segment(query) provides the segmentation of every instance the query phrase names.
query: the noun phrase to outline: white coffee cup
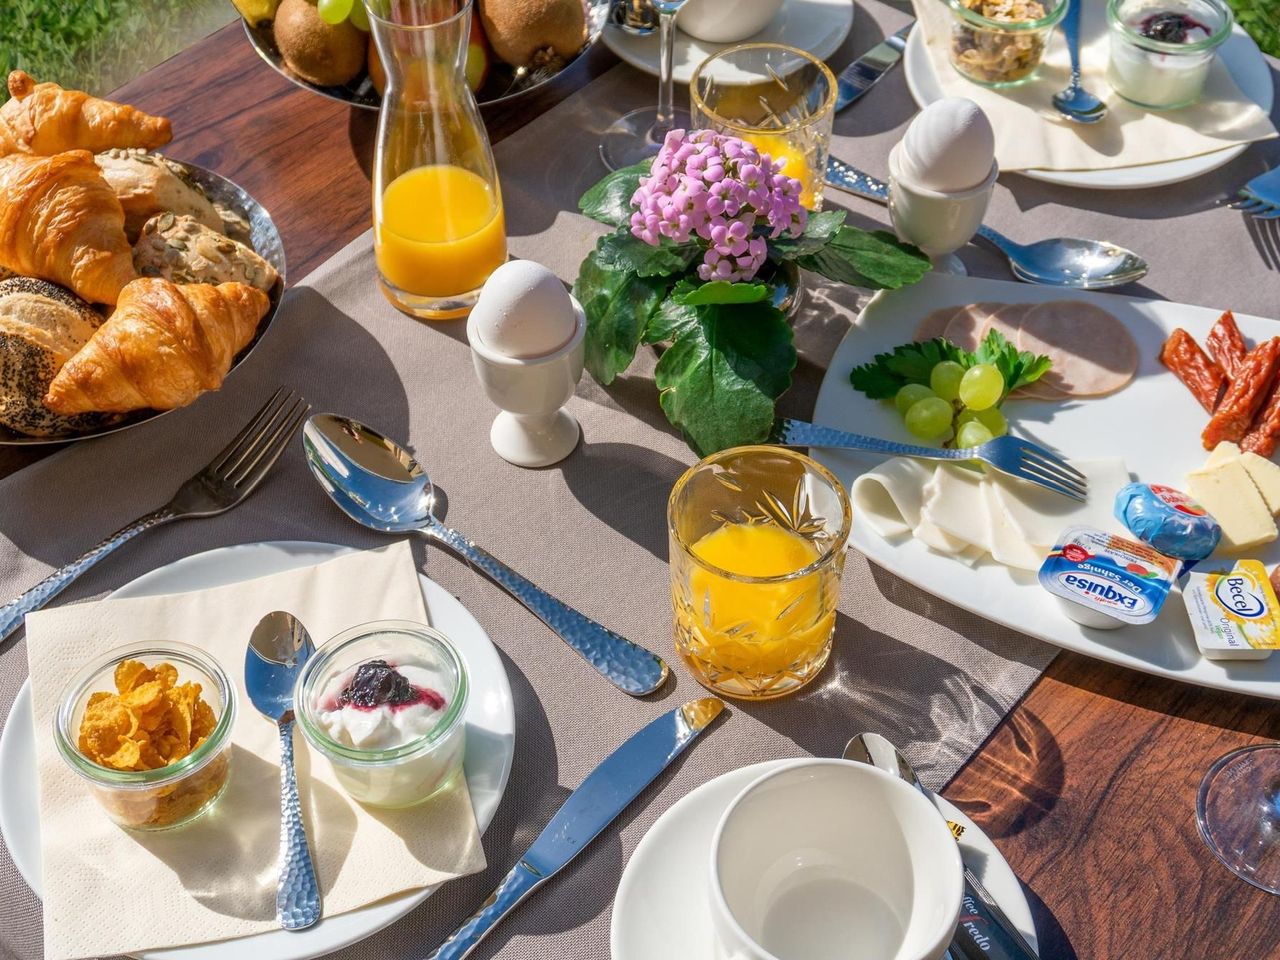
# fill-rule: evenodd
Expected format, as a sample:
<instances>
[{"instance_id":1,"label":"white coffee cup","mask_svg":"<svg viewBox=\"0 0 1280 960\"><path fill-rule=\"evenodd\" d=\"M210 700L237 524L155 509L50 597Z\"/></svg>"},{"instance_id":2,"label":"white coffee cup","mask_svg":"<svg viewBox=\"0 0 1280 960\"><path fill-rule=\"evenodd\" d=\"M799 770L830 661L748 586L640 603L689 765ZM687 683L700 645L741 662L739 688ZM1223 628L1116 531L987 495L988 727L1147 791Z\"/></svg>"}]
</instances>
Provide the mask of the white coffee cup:
<instances>
[{"instance_id":1,"label":"white coffee cup","mask_svg":"<svg viewBox=\"0 0 1280 960\"><path fill-rule=\"evenodd\" d=\"M678 28L693 37L711 43L735 43L755 35L769 23L783 6L783 0L687 0L676 15Z\"/></svg>"},{"instance_id":2,"label":"white coffee cup","mask_svg":"<svg viewBox=\"0 0 1280 960\"><path fill-rule=\"evenodd\" d=\"M710 908L721 959L728 960L840 960L851 957L875 957L881 960L939 960L952 940L959 914L963 885L959 848L940 813L926 797L905 782L871 766L843 760L803 760L763 775L747 786L728 807L715 830L710 857Z\"/></svg>"}]
</instances>

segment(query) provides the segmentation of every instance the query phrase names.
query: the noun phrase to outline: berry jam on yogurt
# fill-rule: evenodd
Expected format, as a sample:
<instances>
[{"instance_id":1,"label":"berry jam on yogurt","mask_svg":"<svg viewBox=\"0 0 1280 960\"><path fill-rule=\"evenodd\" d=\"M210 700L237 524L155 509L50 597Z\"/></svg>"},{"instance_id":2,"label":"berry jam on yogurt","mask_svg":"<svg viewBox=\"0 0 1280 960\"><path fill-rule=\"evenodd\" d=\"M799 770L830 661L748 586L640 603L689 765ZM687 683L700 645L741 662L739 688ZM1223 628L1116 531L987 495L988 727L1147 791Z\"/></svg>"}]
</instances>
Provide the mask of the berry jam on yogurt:
<instances>
[{"instance_id":1,"label":"berry jam on yogurt","mask_svg":"<svg viewBox=\"0 0 1280 960\"><path fill-rule=\"evenodd\" d=\"M448 680L436 671L422 665L410 663L394 665L378 657L332 677L321 696L317 722L335 741L348 746L364 749L386 749L403 745L424 736L432 730L446 705L446 697L437 690Z\"/></svg>"},{"instance_id":2,"label":"berry jam on yogurt","mask_svg":"<svg viewBox=\"0 0 1280 960\"><path fill-rule=\"evenodd\" d=\"M1107 79L1114 90L1126 100L1149 109L1173 109L1189 105L1201 97L1219 46L1230 34L1233 15L1224 0L1109 0L1107 12L1111 44Z\"/></svg>"},{"instance_id":3,"label":"berry jam on yogurt","mask_svg":"<svg viewBox=\"0 0 1280 960\"><path fill-rule=\"evenodd\" d=\"M357 626L323 643L305 666L298 682L298 725L311 748L328 761L339 783L355 800L372 806L401 807L421 802L453 784L461 774L465 748L465 716L469 693L469 678L465 663L447 636L432 628L412 621L384 620Z\"/></svg>"}]
</instances>

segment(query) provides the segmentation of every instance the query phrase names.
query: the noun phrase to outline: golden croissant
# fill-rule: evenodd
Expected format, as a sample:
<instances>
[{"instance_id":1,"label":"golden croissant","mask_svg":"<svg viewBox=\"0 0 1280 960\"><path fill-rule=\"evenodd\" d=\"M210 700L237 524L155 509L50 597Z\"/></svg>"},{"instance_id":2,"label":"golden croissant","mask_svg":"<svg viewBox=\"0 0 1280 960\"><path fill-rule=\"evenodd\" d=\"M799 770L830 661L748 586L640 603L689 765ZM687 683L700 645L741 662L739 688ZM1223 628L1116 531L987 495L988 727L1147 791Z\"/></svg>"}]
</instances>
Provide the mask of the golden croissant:
<instances>
[{"instance_id":1,"label":"golden croissant","mask_svg":"<svg viewBox=\"0 0 1280 960\"><path fill-rule=\"evenodd\" d=\"M87 301L114 304L122 287L135 277L131 248L124 231L125 215L120 202L88 152L78 149L49 157L15 154L0 158L0 266L20 275L35 277L63 285Z\"/></svg>"},{"instance_id":2,"label":"golden croissant","mask_svg":"<svg viewBox=\"0 0 1280 960\"><path fill-rule=\"evenodd\" d=\"M43 401L49 409L62 415L89 411L120 413L143 408L170 409L188 404L203 392L220 387L237 353L250 342L270 303L266 293L238 281L219 284L177 284L161 278L138 278L123 288L115 312L64 365L50 384Z\"/></svg>"},{"instance_id":3,"label":"golden croissant","mask_svg":"<svg viewBox=\"0 0 1280 960\"><path fill-rule=\"evenodd\" d=\"M112 148L138 147L152 150L172 140L171 124L167 119L150 115L130 106L96 98L82 91L66 90L52 82L38 83L22 70L14 70L8 76L8 88L11 98L0 109L0 156L12 153L51 155L73 149L86 149L96 154Z\"/></svg>"}]
</instances>

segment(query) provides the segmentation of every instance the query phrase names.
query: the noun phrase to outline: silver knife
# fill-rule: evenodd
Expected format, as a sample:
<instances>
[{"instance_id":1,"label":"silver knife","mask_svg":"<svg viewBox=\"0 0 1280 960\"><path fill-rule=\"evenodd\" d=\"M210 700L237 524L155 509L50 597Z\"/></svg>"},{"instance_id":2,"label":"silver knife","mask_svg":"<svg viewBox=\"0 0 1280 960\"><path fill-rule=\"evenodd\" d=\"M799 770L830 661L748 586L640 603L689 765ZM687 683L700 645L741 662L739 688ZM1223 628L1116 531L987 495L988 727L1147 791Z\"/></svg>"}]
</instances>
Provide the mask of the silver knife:
<instances>
[{"instance_id":1,"label":"silver knife","mask_svg":"<svg viewBox=\"0 0 1280 960\"><path fill-rule=\"evenodd\" d=\"M908 35L915 24L915 20L885 39L845 68L837 78L837 98L835 107L836 113L843 110L861 97L902 58Z\"/></svg>"},{"instance_id":2,"label":"silver knife","mask_svg":"<svg viewBox=\"0 0 1280 960\"><path fill-rule=\"evenodd\" d=\"M725 703L715 697L693 700L657 718L628 739L595 768L571 794L524 855L476 912L430 956L427 960L460 960L470 954L484 936L527 896L562 869L598 835L722 712Z\"/></svg>"}]
</instances>

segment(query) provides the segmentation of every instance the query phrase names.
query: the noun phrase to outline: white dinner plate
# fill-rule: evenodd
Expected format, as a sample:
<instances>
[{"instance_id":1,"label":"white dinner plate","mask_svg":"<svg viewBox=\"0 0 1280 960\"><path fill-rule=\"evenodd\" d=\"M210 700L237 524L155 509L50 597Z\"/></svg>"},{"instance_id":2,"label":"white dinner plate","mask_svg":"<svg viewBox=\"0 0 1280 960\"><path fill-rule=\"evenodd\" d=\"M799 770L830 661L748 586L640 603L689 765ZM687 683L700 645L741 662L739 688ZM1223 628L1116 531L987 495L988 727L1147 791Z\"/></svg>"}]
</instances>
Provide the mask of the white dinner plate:
<instances>
[{"instance_id":1,"label":"white dinner plate","mask_svg":"<svg viewBox=\"0 0 1280 960\"><path fill-rule=\"evenodd\" d=\"M742 42L769 42L786 44L807 51L823 61L837 50L849 33L853 24L854 4L849 0L787 0L778 13L760 32ZM602 38L607 47L620 58L634 67L654 76L659 74L659 49L657 31L643 37L628 33L610 22L604 28ZM712 43L696 39L677 29L673 65L673 77L676 84L688 84L696 67L710 56L733 45ZM726 82L747 82L748 77L726 77Z\"/></svg>"},{"instance_id":2,"label":"white dinner plate","mask_svg":"<svg viewBox=\"0 0 1280 960\"><path fill-rule=\"evenodd\" d=\"M454 596L425 576L419 575L430 622L453 641L466 664L473 691L466 708L467 746L464 769L480 832L484 832L494 817L509 778L515 743L515 724L512 694L500 656L482 627ZM278 930L232 940L142 953L145 960L308 960L340 949L369 936L413 910L438 888L427 886L363 908L324 919L313 927L299 931ZM318 563L355 551L352 547L310 542L267 542L227 547L188 557L144 575L112 594L113 598L143 597L207 589ZM23 684L0 738L0 829L16 867L38 896L41 892L41 859L36 772L29 681Z\"/></svg>"},{"instance_id":3,"label":"white dinner plate","mask_svg":"<svg viewBox=\"0 0 1280 960\"><path fill-rule=\"evenodd\" d=\"M1091 302L1113 313L1131 332L1141 353L1138 375L1126 388L1108 397L1065 402L1011 401L1002 406L1014 431L1069 458L1084 460L1119 457L1137 480L1185 489L1185 474L1202 466L1208 455L1199 439L1208 417L1186 387L1158 361L1159 349L1173 328L1184 327L1201 345L1221 310L1168 302L934 273L912 287L875 296L835 352L819 392L813 419L820 424L867 435L912 442L893 404L872 400L851 388L849 370L911 339L917 321L935 308L988 301L1022 303L1070 299ZM1263 661L1208 660L1200 656L1180 593L1171 594L1158 618L1151 624L1099 631L1070 621L1030 572L1013 571L987 558L970 568L952 558L930 551L915 539L890 543L855 518L850 543L879 565L956 606L1064 648L1141 671L1209 687L1280 699L1280 654ZM881 460L864 454L815 448L814 455L847 485ZM1280 333L1274 320L1235 314L1246 340L1258 342ZM1245 553L1271 568L1280 561L1279 541ZM1111 498L1116 491L1096 491L1091 495Z\"/></svg>"},{"instance_id":4,"label":"white dinner plate","mask_svg":"<svg viewBox=\"0 0 1280 960\"><path fill-rule=\"evenodd\" d=\"M794 760L776 760L754 764L723 775L695 789L666 811L643 837L626 866L614 902L611 925L611 960L714 960L716 954L707 899L707 871L714 828L734 797L755 779ZM1019 882L998 849L966 815L940 796L934 802L945 818L966 827L959 843L963 859L1033 947L1038 944L1029 904Z\"/></svg>"},{"instance_id":5,"label":"white dinner plate","mask_svg":"<svg viewBox=\"0 0 1280 960\"><path fill-rule=\"evenodd\" d=\"M1234 144L1222 149L1196 156L1166 162L1097 170L1080 171L1032 169L1016 172L1030 178L1054 184L1091 189L1137 189L1162 186L1198 177L1228 163L1243 152L1251 144ZM1219 51L1219 55L1244 96L1255 102L1268 114L1272 108L1274 93L1270 69L1258 46L1240 26L1236 24L1231 36ZM904 54L904 72L913 98L922 107L942 98L944 94L932 62L926 51L922 30L912 30Z\"/></svg>"}]
</instances>

